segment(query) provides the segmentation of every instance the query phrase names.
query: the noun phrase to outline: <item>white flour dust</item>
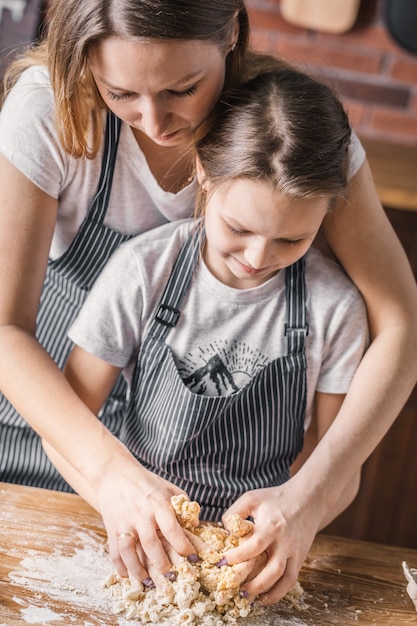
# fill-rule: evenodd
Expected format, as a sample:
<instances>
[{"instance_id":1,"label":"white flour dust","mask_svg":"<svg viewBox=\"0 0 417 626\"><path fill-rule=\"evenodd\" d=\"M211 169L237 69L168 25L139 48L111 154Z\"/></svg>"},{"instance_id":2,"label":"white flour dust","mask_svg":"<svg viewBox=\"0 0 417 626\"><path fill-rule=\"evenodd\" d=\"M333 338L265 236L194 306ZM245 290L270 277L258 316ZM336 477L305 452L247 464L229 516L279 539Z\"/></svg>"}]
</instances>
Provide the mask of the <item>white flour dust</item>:
<instances>
[{"instance_id":1,"label":"white flour dust","mask_svg":"<svg viewBox=\"0 0 417 626\"><path fill-rule=\"evenodd\" d=\"M41 555L35 550L27 550L28 556L20 561L21 569L9 573L9 578L16 584L31 591L24 598L18 593L13 600L21 606L21 617L27 624L66 624L73 624L77 626L94 626L102 623L100 615L112 615L111 623L117 626L132 626L132 622L126 622L122 617L113 615L113 602L108 592L103 586L103 582L112 570L112 565L103 545L98 542L97 537L86 532L80 532L76 534L82 548L76 548L72 556L64 555L59 549L49 556ZM89 615L92 621L77 622L79 612ZM61 607L65 604L65 618L57 610L57 606Z\"/></svg>"},{"instance_id":2,"label":"white flour dust","mask_svg":"<svg viewBox=\"0 0 417 626\"><path fill-rule=\"evenodd\" d=\"M116 613L116 607L109 589L104 587L104 582L113 570L109 556L104 546L94 533L77 532L77 545L82 547L75 547L72 555L62 553L62 548L57 549L53 554L47 556L35 550L27 550L27 556L20 561L20 569L9 573L10 580L18 587L13 599L20 607L21 618L25 623L40 626L137 626L143 622L133 619L127 620L124 616ZM276 624L283 626L308 626L301 616L289 616L267 611L263 616L244 619L237 621L244 626L269 626ZM22 587L26 593L21 593Z\"/></svg>"}]
</instances>

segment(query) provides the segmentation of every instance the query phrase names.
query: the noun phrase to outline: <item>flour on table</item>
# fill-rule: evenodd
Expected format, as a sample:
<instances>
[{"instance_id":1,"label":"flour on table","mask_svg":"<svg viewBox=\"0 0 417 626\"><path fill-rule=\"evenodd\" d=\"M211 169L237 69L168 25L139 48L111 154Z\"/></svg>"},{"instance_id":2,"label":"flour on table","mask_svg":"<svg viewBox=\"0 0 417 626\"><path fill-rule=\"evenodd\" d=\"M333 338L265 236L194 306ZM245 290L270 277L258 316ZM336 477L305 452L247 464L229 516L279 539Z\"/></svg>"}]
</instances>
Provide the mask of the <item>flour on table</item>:
<instances>
[{"instance_id":1,"label":"flour on table","mask_svg":"<svg viewBox=\"0 0 417 626\"><path fill-rule=\"evenodd\" d=\"M29 624L57 624L81 626L94 626L104 623L99 619L101 614L113 614L113 602L109 594L103 587L103 582L111 570L111 564L107 551L96 534L87 532L77 532L77 542L81 547L74 549L73 555L63 554L61 547L49 556L40 555L38 551L28 549L26 557L20 561L21 569L8 573L11 581L30 590L30 597L13 597L16 604L21 605L21 619ZM127 622L123 617L118 616L107 622L117 626L126 626ZM85 612L90 618L80 622L77 611ZM65 603L65 616L60 615L60 609Z\"/></svg>"},{"instance_id":2,"label":"flour on table","mask_svg":"<svg viewBox=\"0 0 417 626\"><path fill-rule=\"evenodd\" d=\"M47 556L32 549L26 551L27 556L20 561L20 570L8 573L12 583L29 590L23 597L18 591L13 599L20 608L22 621L28 624L51 626L104 626L132 626L146 624L170 625L219 626L225 624L238 624L244 626L268 626L278 623L282 626L305 626L302 616L302 589L298 588L284 601L290 604L294 616L280 615L275 607L265 609L262 614L257 614L239 594L239 569L235 572L229 568L230 579L224 575L219 590L211 578L211 566L209 562L205 571L205 585L215 585L216 589L209 593L203 593L195 575L196 569L186 560L181 558L178 564L177 580L173 582L164 579L166 590L148 589L145 594L142 585L136 586L112 573L112 565L103 540L96 533L88 531L76 533L70 547L62 545L53 553ZM200 538L207 540L203 532ZM230 588L230 580L236 586ZM218 556L213 553L212 560ZM167 593L168 585L171 590Z\"/></svg>"}]
</instances>

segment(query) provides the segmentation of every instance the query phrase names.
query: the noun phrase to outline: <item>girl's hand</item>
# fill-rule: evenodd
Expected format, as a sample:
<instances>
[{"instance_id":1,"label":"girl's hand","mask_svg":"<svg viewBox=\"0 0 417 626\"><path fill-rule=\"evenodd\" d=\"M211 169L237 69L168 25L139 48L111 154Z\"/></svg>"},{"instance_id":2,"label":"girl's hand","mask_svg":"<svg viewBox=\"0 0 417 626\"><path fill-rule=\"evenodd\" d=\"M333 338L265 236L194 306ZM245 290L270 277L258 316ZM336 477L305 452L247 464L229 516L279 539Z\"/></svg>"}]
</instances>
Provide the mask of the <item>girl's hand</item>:
<instances>
[{"instance_id":1,"label":"girl's hand","mask_svg":"<svg viewBox=\"0 0 417 626\"><path fill-rule=\"evenodd\" d=\"M296 583L300 569L304 562L320 525L321 514L310 507L301 507L297 502L290 480L282 486L250 491L241 496L223 516L237 513L243 518L252 517L255 524L253 534L238 547L223 555L229 565L255 558L258 562L257 573L242 588L250 597L259 596L259 600L266 605L274 604L285 595Z\"/></svg>"}]
</instances>

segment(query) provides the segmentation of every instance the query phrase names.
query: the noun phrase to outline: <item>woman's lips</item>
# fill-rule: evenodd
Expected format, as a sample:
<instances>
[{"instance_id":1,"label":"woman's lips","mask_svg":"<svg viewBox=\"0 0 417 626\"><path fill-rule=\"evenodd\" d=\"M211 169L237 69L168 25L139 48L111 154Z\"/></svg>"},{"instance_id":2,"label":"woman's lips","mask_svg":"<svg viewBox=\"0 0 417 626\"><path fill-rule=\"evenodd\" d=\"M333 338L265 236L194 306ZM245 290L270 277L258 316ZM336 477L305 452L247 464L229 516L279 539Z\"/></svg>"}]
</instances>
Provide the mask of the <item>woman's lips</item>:
<instances>
[{"instance_id":1,"label":"woman's lips","mask_svg":"<svg viewBox=\"0 0 417 626\"><path fill-rule=\"evenodd\" d=\"M182 131L180 130L182 129L178 129L176 130L171 132L154 138L154 141L163 142L161 143L169 141Z\"/></svg>"}]
</instances>

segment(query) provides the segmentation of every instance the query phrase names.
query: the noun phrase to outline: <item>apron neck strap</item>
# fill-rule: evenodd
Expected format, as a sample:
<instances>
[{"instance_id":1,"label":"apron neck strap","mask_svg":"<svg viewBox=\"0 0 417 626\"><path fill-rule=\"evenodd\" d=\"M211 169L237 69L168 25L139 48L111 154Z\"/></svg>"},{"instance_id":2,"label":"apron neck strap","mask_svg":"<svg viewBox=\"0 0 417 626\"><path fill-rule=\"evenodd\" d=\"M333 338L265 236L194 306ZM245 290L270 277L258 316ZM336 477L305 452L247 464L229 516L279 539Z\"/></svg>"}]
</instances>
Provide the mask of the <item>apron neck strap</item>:
<instances>
[{"instance_id":1,"label":"apron neck strap","mask_svg":"<svg viewBox=\"0 0 417 626\"><path fill-rule=\"evenodd\" d=\"M89 209L88 218L91 222L98 223L103 223L107 211L111 190L114 170L120 134L121 120L115 116L112 112L107 111L105 139L100 176L98 187Z\"/></svg>"},{"instance_id":2,"label":"apron neck strap","mask_svg":"<svg viewBox=\"0 0 417 626\"><path fill-rule=\"evenodd\" d=\"M303 257L294 264L286 268L286 290L287 322L285 325L285 334L287 338L288 355L293 355L303 353L305 344L305 338L308 333L308 324L306 321L306 296L305 273L305 259Z\"/></svg>"},{"instance_id":3,"label":"apron neck strap","mask_svg":"<svg viewBox=\"0 0 417 626\"><path fill-rule=\"evenodd\" d=\"M204 228L200 226L196 226L183 245L174 266L157 310L149 332L153 336L162 339L166 336L171 328L175 326L180 316L180 305L184 295L187 290L195 267L200 256L201 245L204 238Z\"/></svg>"}]
</instances>

